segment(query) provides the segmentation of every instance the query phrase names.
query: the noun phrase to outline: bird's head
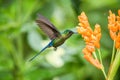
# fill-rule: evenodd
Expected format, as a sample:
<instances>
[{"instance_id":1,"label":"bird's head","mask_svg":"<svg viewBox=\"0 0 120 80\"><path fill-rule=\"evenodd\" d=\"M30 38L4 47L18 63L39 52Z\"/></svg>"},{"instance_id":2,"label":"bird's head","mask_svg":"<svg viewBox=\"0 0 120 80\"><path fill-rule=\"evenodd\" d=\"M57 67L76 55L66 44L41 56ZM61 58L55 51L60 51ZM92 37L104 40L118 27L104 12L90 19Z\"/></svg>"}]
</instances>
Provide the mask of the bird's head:
<instances>
[{"instance_id":1,"label":"bird's head","mask_svg":"<svg viewBox=\"0 0 120 80\"><path fill-rule=\"evenodd\" d=\"M70 30L66 30L62 33L65 34L73 34L74 32Z\"/></svg>"},{"instance_id":2,"label":"bird's head","mask_svg":"<svg viewBox=\"0 0 120 80\"><path fill-rule=\"evenodd\" d=\"M73 33L74 35L74 32L70 30L65 30L63 33L63 34L66 39L69 38Z\"/></svg>"}]
</instances>

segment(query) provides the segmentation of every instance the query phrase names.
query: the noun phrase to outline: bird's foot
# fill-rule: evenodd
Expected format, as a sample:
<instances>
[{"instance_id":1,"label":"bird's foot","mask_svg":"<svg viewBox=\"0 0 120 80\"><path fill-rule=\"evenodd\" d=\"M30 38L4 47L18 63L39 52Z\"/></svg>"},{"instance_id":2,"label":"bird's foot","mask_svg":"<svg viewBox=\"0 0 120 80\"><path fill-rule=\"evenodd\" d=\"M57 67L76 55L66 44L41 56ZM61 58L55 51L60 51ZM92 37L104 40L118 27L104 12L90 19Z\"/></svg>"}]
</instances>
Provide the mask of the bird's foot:
<instances>
[{"instance_id":1,"label":"bird's foot","mask_svg":"<svg viewBox=\"0 0 120 80\"><path fill-rule=\"evenodd\" d=\"M58 48L54 48L54 51L58 50L56 49Z\"/></svg>"}]
</instances>

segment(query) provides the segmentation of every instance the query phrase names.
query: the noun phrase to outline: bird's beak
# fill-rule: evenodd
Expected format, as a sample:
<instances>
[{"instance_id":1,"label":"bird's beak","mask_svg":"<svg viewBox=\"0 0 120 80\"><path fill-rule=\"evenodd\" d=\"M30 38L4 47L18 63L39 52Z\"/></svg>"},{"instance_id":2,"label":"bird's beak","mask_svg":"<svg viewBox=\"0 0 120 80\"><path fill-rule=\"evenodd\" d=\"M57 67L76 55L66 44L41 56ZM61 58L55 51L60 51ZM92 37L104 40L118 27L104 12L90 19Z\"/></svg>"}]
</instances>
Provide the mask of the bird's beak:
<instances>
[{"instance_id":1,"label":"bird's beak","mask_svg":"<svg viewBox=\"0 0 120 80\"><path fill-rule=\"evenodd\" d=\"M73 32L73 34L78 34L78 32Z\"/></svg>"},{"instance_id":2,"label":"bird's beak","mask_svg":"<svg viewBox=\"0 0 120 80\"><path fill-rule=\"evenodd\" d=\"M78 34L77 30L78 29L74 28L70 30L74 33L72 34Z\"/></svg>"}]
</instances>

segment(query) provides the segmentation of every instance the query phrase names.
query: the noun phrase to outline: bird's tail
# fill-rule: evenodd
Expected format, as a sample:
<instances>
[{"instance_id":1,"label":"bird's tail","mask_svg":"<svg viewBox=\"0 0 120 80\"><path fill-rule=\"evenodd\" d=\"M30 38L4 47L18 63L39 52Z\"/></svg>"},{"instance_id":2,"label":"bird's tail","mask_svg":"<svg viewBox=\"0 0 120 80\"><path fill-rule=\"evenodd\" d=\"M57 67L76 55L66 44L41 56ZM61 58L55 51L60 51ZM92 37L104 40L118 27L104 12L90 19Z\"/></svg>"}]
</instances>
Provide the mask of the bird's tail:
<instances>
[{"instance_id":1,"label":"bird's tail","mask_svg":"<svg viewBox=\"0 0 120 80\"><path fill-rule=\"evenodd\" d=\"M38 53L29 60L30 61L31 61L36 58L39 54L43 52L46 48L51 47L52 40L51 42Z\"/></svg>"}]
</instances>

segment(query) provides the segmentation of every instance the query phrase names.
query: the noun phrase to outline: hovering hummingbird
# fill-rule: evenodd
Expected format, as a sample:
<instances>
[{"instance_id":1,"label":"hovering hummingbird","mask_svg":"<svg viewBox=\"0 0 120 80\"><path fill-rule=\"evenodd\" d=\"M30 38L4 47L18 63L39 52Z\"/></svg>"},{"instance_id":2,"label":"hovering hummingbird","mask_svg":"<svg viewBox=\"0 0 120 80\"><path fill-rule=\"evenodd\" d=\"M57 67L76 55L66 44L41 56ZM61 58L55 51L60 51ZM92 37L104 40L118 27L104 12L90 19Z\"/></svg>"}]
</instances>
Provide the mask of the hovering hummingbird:
<instances>
[{"instance_id":1,"label":"hovering hummingbird","mask_svg":"<svg viewBox=\"0 0 120 80\"><path fill-rule=\"evenodd\" d=\"M38 15L39 17L36 21L36 22L40 28L41 28L43 32L47 34L47 36L52 40L47 44L49 45L47 45L38 53L29 60L30 61L31 61L36 57L47 48L52 47L54 47L55 51L56 50L58 46L62 45L69 37L71 37L72 34L74 34L74 32L70 30L66 30L62 33L60 33L54 25L47 19L41 15L40 14Z\"/></svg>"}]
</instances>

